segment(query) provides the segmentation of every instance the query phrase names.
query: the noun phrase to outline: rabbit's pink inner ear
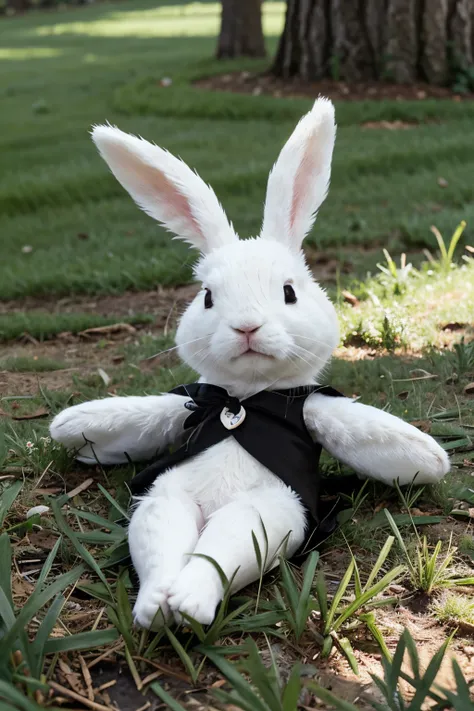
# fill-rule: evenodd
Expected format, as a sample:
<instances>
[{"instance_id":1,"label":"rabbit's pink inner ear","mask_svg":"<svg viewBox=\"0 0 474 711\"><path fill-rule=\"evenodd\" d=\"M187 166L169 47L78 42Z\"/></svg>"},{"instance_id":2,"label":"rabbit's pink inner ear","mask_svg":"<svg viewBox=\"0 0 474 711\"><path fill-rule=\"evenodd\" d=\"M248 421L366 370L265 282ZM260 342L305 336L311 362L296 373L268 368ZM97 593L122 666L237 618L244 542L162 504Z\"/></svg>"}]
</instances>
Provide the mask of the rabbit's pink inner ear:
<instances>
[{"instance_id":1,"label":"rabbit's pink inner ear","mask_svg":"<svg viewBox=\"0 0 474 711\"><path fill-rule=\"evenodd\" d=\"M297 170L294 181L292 199L290 213L290 229L293 235L297 240L301 219L301 212L305 209L308 202L310 203L312 195L311 184L311 179L314 175L317 162L314 155L312 154L310 145L308 145L304 153L300 164ZM309 209L311 213L311 205L309 204ZM307 142L310 144L311 140Z\"/></svg>"},{"instance_id":2,"label":"rabbit's pink inner ear","mask_svg":"<svg viewBox=\"0 0 474 711\"><path fill-rule=\"evenodd\" d=\"M300 242L311 229L318 209L326 194L329 181L332 146L329 138L324 137L324 127L318 126L308 136L304 146L300 163L295 174L289 220L293 239ZM331 151L328 158L328 142L331 146Z\"/></svg>"},{"instance_id":3,"label":"rabbit's pink inner ear","mask_svg":"<svg viewBox=\"0 0 474 711\"><path fill-rule=\"evenodd\" d=\"M192 234L199 241L205 242L201 227L192 212L189 199L185 195L164 172L155 166L141 160L124 148L119 145L115 147L113 168L115 173L137 202L148 214L164 223L174 223L178 222L185 238Z\"/></svg>"},{"instance_id":4,"label":"rabbit's pink inner ear","mask_svg":"<svg viewBox=\"0 0 474 711\"><path fill-rule=\"evenodd\" d=\"M154 168L149 168L150 174L149 183L153 186L155 194L159 195L159 199L163 204L162 209L166 216L166 220L182 220L188 230L204 241L205 239L199 224L192 212L188 198L161 172Z\"/></svg>"}]
</instances>

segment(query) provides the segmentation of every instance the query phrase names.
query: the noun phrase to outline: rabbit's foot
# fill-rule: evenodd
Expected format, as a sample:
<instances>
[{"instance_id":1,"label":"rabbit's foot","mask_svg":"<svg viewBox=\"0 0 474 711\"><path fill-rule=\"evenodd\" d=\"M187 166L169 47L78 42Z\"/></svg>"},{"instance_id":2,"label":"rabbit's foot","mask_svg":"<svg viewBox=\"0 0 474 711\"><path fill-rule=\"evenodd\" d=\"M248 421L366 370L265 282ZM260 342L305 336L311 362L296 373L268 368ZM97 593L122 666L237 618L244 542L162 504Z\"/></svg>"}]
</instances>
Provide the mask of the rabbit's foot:
<instances>
[{"instance_id":1,"label":"rabbit's foot","mask_svg":"<svg viewBox=\"0 0 474 711\"><path fill-rule=\"evenodd\" d=\"M96 461L97 451L106 449L110 442L117 438L117 434L121 429L125 430L128 425L120 402L125 398L107 398L105 399L82 403L68 408L60 412L53 420L50 426L50 432L53 439L70 449L79 451L79 458L85 461Z\"/></svg>"},{"instance_id":2,"label":"rabbit's foot","mask_svg":"<svg viewBox=\"0 0 474 711\"><path fill-rule=\"evenodd\" d=\"M222 597L223 587L215 571L211 569L207 561L203 566L201 561L191 561L182 571L170 589L168 601L170 609L174 612L175 619L178 623L183 621L181 613L185 613L203 625L210 625L214 619L216 608Z\"/></svg>"},{"instance_id":3,"label":"rabbit's foot","mask_svg":"<svg viewBox=\"0 0 474 711\"><path fill-rule=\"evenodd\" d=\"M143 628L157 630L164 626L169 620L171 616L171 612L168 602L168 590L169 586L160 585L151 580L144 583L140 588L136 602L133 609L134 622Z\"/></svg>"}]
</instances>

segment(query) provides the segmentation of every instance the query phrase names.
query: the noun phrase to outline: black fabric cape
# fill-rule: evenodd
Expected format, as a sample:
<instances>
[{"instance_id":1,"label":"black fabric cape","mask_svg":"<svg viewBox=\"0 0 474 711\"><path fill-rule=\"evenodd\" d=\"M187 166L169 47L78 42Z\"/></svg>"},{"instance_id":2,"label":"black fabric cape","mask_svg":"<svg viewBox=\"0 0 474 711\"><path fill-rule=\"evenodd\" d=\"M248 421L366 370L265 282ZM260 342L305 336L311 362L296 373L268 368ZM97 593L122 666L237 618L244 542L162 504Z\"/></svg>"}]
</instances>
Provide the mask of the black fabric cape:
<instances>
[{"instance_id":1,"label":"black fabric cape","mask_svg":"<svg viewBox=\"0 0 474 711\"><path fill-rule=\"evenodd\" d=\"M328 386L305 386L286 390L264 391L241 401L229 395L225 389L210 384L195 383L174 388L170 393L190 397L184 405L191 413L184 423L184 429L190 433L184 444L173 453L164 455L133 478L130 485L133 496L142 496L162 473L231 436L251 455L297 493L307 510L309 517L305 547L307 551L333 530L336 524L335 517L320 511L320 482L319 462L322 446L312 440L304 422L303 409L307 397L315 392L332 397L342 397L341 393ZM229 430L221 423L221 413L225 407L236 416L243 406L245 410L245 420L234 429Z\"/></svg>"}]
</instances>

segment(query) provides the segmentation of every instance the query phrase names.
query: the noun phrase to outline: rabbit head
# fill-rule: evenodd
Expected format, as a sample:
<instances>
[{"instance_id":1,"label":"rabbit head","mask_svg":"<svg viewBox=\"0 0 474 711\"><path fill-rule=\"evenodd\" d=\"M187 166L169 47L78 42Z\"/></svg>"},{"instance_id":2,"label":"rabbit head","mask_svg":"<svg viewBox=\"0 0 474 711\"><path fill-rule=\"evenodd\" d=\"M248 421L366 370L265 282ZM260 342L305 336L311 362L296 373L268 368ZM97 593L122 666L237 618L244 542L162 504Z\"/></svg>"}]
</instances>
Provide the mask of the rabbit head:
<instances>
[{"instance_id":1,"label":"rabbit head","mask_svg":"<svg viewBox=\"0 0 474 711\"><path fill-rule=\"evenodd\" d=\"M115 176L141 208L176 235L200 250L201 257L195 268L195 276L202 284L202 289L182 316L176 338L181 357L208 382L226 387L238 396L248 395L265 388L285 388L314 382L329 360L339 338L336 313L324 291L313 279L301 249L302 242L312 227L318 210L327 194L335 135L334 108L330 102L321 98L301 120L282 150L269 176L262 229L259 237L240 241L212 190L184 163L161 148L109 126L97 126L92 131L93 140Z\"/></svg>"}]
</instances>

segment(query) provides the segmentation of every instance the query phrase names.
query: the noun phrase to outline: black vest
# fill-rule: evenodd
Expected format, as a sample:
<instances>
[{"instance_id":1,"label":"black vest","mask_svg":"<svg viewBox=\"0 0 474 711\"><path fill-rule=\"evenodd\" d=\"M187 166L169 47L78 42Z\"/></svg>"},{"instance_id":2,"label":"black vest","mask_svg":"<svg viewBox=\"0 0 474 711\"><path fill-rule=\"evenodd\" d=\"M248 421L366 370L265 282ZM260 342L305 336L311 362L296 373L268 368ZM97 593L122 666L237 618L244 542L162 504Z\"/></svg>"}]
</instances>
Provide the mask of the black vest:
<instances>
[{"instance_id":1,"label":"black vest","mask_svg":"<svg viewBox=\"0 0 474 711\"><path fill-rule=\"evenodd\" d=\"M143 495L160 474L231 436L252 456L298 494L308 513L309 522L304 550L309 550L335 528L336 522L332 512L320 512L320 481L319 462L322 446L312 440L304 422L303 409L307 396L317 392L326 396L337 397L343 396L331 387L314 385L274 391L263 391L242 401L230 396L224 388L208 384L194 383L172 389L171 393L190 397L184 405L191 413L184 423L184 429L189 431L189 435L183 445L173 453L164 455L133 478L130 485L131 493L136 496Z\"/></svg>"}]
</instances>

